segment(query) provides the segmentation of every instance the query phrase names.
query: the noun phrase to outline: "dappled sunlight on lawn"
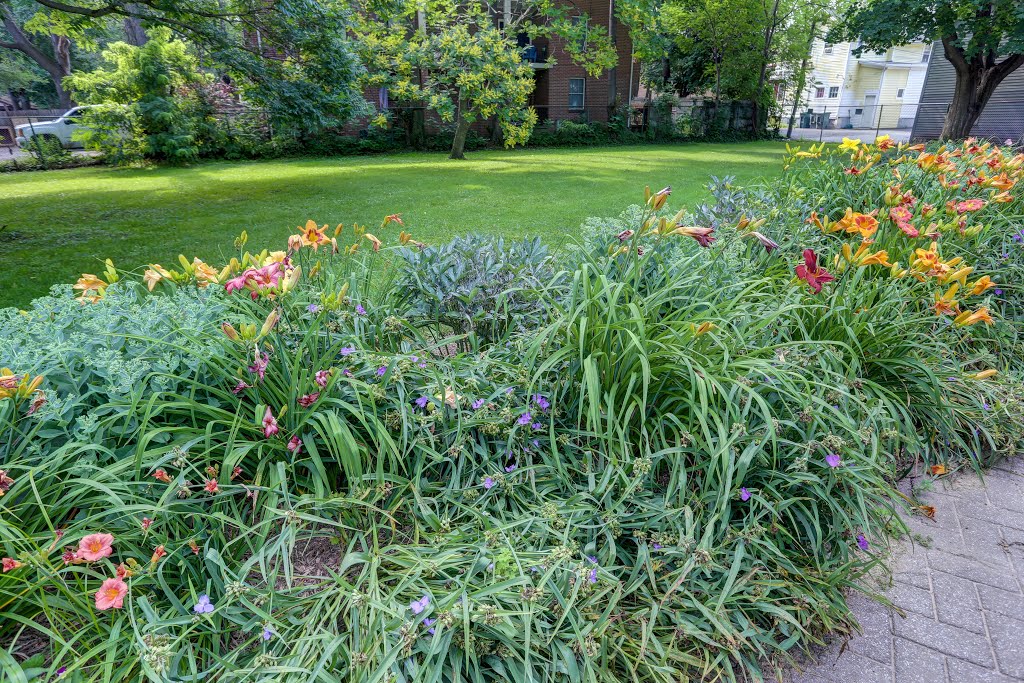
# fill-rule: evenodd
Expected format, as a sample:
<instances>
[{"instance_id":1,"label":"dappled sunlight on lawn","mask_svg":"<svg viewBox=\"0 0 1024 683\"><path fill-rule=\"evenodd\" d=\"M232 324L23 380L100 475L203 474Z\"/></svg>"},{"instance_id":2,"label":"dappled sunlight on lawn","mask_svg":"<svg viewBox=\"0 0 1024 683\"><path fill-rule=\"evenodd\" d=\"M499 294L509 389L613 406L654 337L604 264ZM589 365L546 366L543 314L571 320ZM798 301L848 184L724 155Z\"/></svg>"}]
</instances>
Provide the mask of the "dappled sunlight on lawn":
<instances>
[{"instance_id":1,"label":"dappled sunlight on lawn","mask_svg":"<svg viewBox=\"0 0 1024 683\"><path fill-rule=\"evenodd\" d=\"M377 225L385 214L402 213L411 232L430 244L467 232L500 233L514 238L537 233L554 245L562 244L588 216L614 216L640 197L644 185L673 185L675 206L691 205L705 195L704 186L710 175L737 175L741 183L781 172L782 143L748 143L495 151L473 152L465 162L452 162L439 153L240 162L208 162L190 167L130 169L91 168L38 173L9 174L0 178L0 225L8 225L3 246L6 267L0 275L0 305L22 303L45 292L51 283L73 281L82 272L96 270L104 258L112 257L119 266L133 268L151 261L172 261L180 253L208 258L221 255L231 237L246 229L255 248L270 245L310 218L323 223Z\"/></svg>"}]
</instances>

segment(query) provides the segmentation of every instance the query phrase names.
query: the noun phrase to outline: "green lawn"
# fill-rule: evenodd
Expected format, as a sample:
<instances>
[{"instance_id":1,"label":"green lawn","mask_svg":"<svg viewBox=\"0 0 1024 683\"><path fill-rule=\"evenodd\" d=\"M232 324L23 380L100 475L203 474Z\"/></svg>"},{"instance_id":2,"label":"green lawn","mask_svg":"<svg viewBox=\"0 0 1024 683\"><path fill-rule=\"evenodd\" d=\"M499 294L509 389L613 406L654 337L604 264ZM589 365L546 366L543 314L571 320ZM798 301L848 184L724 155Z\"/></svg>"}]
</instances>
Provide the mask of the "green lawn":
<instances>
[{"instance_id":1,"label":"green lawn","mask_svg":"<svg viewBox=\"0 0 1024 683\"><path fill-rule=\"evenodd\" d=\"M736 175L741 183L780 172L781 142L475 152L464 162L451 162L441 154L405 154L392 156L206 163L186 168L112 169L103 167L0 175L0 229L0 268L0 305L24 305L57 282L73 282L81 272L100 272L102 259L111 257L119 268L134 268L149 262L173 263L180 252L216 263L231 250L231 239L244 229L250 234L249 248L283 247L284 238L309 218L332 225L356 222L376 227L385 214L400 212L415 238L432 244L466 232L500 233L512 237L540 235L557 247L586 217L616 215L623 207L641 200L643 187L673 185L672 207L691 205L706 196L703 186L710 175Z\"/></svg>"}]
</instances>

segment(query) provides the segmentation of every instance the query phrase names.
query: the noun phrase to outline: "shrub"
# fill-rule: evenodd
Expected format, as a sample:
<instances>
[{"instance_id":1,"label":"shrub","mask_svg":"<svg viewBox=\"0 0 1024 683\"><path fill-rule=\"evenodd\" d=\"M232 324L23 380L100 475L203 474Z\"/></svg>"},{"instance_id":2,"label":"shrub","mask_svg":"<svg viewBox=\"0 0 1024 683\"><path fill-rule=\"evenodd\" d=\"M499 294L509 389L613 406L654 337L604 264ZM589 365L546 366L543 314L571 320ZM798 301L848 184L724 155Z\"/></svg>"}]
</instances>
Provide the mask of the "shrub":
<instances>
[{"instance_id":1,"label":"shrub","mask_svg":"<svg viewBox=\"0 0 1024 683\"><path fill-rule=\"evenodd\" d=\"M469 235L436 247L402 249L399 253L397 295L401 305L407 307L406 317L432 327L438 336L472 334L489 343L501 338L512 328L521 333L534 328L542 318L538 305L540 292L552 281L554 275L548 250L538 238L507 244L504 239Z\"/></svg>"}]
</instances>

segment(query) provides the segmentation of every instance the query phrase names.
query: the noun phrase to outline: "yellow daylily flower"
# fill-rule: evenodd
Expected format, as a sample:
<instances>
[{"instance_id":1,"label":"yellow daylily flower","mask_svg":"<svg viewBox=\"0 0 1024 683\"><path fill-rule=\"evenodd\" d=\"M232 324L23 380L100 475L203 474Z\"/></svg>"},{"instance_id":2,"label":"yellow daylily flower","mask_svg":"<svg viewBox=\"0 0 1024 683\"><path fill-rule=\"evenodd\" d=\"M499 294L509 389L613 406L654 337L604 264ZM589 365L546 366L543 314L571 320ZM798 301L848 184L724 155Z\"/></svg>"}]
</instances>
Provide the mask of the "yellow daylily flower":
<instances>
[{"instance_id":1,"label":"yellow daylily flower","mask_svg":"<svg viewBox=\"0 0 1024 683\"><path fill-rule=\"evenodd\" d=\"M838 148L839 150L844 151L848 151L853 152L857 150L861 144L861 139L852 139L847 137L843 137L842 141Z\"/></svg>"}]
</instances>

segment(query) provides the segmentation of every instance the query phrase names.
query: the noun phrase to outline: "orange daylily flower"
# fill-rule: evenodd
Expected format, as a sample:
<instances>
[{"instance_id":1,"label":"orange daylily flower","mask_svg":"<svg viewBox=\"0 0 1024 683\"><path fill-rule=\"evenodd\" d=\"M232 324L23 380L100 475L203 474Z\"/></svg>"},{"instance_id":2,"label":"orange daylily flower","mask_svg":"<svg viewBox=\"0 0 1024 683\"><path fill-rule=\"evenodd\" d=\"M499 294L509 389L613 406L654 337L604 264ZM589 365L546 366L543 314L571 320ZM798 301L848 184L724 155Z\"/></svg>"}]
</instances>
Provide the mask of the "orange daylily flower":
<instances>
[{"instance_id":1,"label":"orange daylily flower","mask_svg":"<svg viewBox=\"0 0 1024 683\"><path fill-rule=\"evenodd\" d=\"M308 220L306 225L301 234L302 246L312 246L315 252L323 244L329 242L325 232L328 226L324 225L321 229L313 220Z\"/></svg>"},{"instance_id":2,"label":"orange daylily flower","mask_svg":"<svg viewBox=\"0 0 1024 683\"><path fill-rule=\"evenodd\" d=\"M980 322L983 322L988 325L992 325L994 321L987 307L981 307L973 312L965 311L959 315L954 319L954 323L960 327L973 325Z\"/></svg>"},{"instance_id":3,"label":"orange daylily flower","mask_svg":"<svg viewBox=\"0 0 1024 683\"><path fill-rule=\"evenodd\" d=\"M837 227L849 233L858 233L865 239L872 237L878 228L878 221L876 217L877 210L867 214L853 212L851 208L847 208L845 215L840 220L835 223Z\"/></svg>"},{"instance_id":4,"label":"orange daylily flower","mask_svg":"<svg viewBox=\"0 0 1024 683\"><path fill-rule=\"evenodd\" d=\"M986 275L975 281L971 286L971 295L979 295L987 290L996 286L989 276Z\"/></svg>"}]
</instances>

